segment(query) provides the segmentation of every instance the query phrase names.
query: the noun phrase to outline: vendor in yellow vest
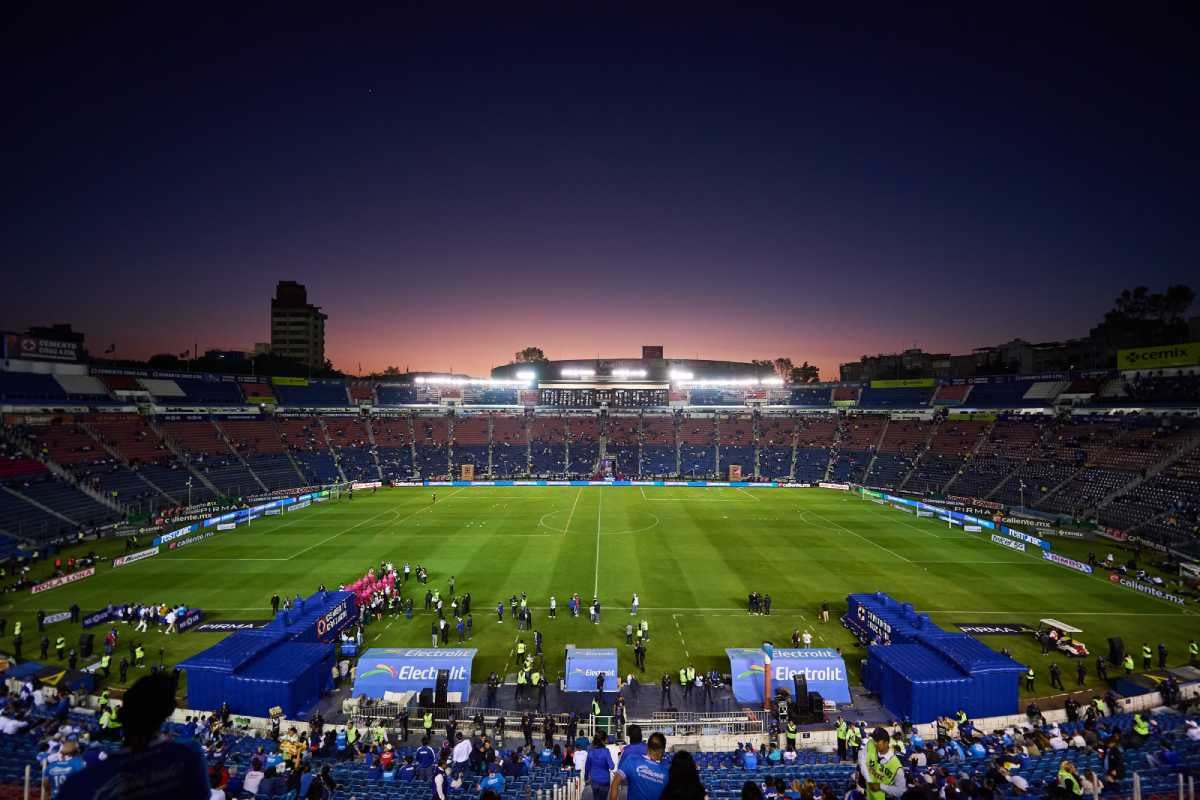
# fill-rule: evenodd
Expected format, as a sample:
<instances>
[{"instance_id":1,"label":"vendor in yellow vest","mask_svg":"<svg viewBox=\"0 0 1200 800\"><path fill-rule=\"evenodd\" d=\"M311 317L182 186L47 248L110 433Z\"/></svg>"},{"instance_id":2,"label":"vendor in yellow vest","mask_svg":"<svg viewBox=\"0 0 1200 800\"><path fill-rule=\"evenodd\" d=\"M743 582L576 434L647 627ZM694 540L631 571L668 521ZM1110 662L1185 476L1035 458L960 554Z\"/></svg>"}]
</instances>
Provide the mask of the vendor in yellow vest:
<instances>
[{"instance_id":1,"label":"vendor in yellow vest","mask_svg":"<svg viewBox=\"0 0 1200 800\"><path fill-rule=\"evenodd\" d=\"M867 800L883 800L887 797L900 798L907 789L905 775L902 762L891 749L891 735L882 728L875 728L860 753L858 760L858 767L867 787Z\"/></svg>"}]
</instances>

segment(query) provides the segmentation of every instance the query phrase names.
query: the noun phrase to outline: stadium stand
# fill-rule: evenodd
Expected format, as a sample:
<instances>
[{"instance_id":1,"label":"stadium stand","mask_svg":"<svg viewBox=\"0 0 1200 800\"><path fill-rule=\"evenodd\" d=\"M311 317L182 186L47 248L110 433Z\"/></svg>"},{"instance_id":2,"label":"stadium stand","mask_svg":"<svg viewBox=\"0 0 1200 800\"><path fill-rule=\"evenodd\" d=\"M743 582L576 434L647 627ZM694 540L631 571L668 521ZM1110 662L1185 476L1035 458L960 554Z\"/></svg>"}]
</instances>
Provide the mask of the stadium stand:
<instances>
[{"instance_id":1,"label":"stadium stand","mask_svg":"<svg viewBox=\"0 0 1200 800\"><path fill-rule=\"evenodd\" d=\"M1044 405L1042 401L1025 399L1025 395L1032 385L1031 381L1009 380L992 381L985 378L971 385L969 406L976 408L1017 408Z\"/></svg>"},{"instance_id":2,"label":"stadium stand","mask_svg":"<svg viewBox=\"0 0 1200 800\"><path fill-rule=\"evenodd\" d=\"M988 429L990 422L969 420L956 420L951 418L943 421L938 425L927 450L920 458L902 487L907 491L927 495L940 493L955 475L978 444L980 436Z\"/></svg>"},{"instance_id":3,"label":"stadium stand","mask_svg":"<svg viewBox=\"0 0 1200 800\"><path fill-rule=\"evenodd\" d=\"M444 414L436 416L415 416L412 421L416 452L416 471L423 478L445 477L450 473L450 442L449 420Z\"/></svg>"},{"instance_id":4,"label":"stadium stand","mask_svg":"<svg viewBox=\"0 0 1200 800\"><path fill-rule=\"evenodd\" d=\"M567 435L569 447L568 453L569 459L568 471L571 476L589 477L597 473L601 430L599 417L591 415L575 415L567 418Z\"/></svg>"},{"instance_id":5,"label":"stadium stand","mask_svg":"<svg viewBox=\"0 0 1200 800\"><path fill-rule=\"evenodd\" d=\"M230 381L199 379L190 379L176 379L175 383L184 393L183 401L203 405L240 405L245 402L237 383Z\"/></svg>"},{"instance_id":6,"label":"stadium stand","mask_svg":"<svg viewBox=\"0 0 1200 800\"><path fill-rule=\"evenodd\" d=\"M491 416L492 433L491 448L492 473L498 478L507 478L527 475L529 471L529 436L527 422L525 415L497 413Z\"/></svg>"},{"instance_id":7,"label":"stadium stand","mask_svg":"<svg viewBox=\"0 0 1200 800\"><path fill-rule=\"evenodd\" d=\"M349 481L373 481L381 479L366 424L360 417L336 416L325 416L320 418L324 426L327 438L335 453L343 475Z\"/></svg>"},{"instance_id":8,"label":"stadium stand","mask_svg":"<svg viewBox=\"0 0 1200 800\"><path fill-rule=\"evenodd\" d=\"M483 476L488 473L490 432L488 416L479 415L461 415L454 416L453 435L453 470L452 474L456 477L460 475L460 467L465 464L474 464L476 475Z\"/></svg>"},{"instance_id":9,"label":"stadium stand","mask_svg":"<svg viewBox=\"0 0 1200 800\"><path fill-rule=\"evenodd\" d=\"M791 478L795 441L796 418L792 416L764 415L758 419L758 433L757 438L759 473L763 478L785 480ZM821 468L822 478L824 473L824 464Z\"/></svg>"},{"instance_id":10,"label":"stadium stand","mask_svg":"<svg viewBox=\"0 0 1200 800\"><path fill-rule=\"evenodd\" d=\"M376 387L377 404L381 406L390 406L411 405L417 402L415 387L407 384L381 384Z\"/></svg>"},{"instance_id":11,"label":"stadium stand","mask_svg":"<svg viewBox=\"0 0 1200 800\"><path fill-rule=\"evenodd\" d=\"M972 387L969 385L962 384L956 385L942 384L937 387L931 401L932 405L937 406L960 406L966 404L968 398Z\"/></svg>"},{"instance_id":12,"label":"stadium stand","mask_svg":"<svg viewBox=\"0 0 1200 800\"><path fill-rule=\"evenodd\" d=\"M889 488L899 488L912 468L916 459L924 449L934 429L933 423L917 420L892 420L888 425L866 479L867 485Z\"/></svg>"},{"instance_id":13,"label":"stadium stand","mask_svg":"<svg viewBox=\"0 0 1200 800\"><path fill-rule=\"evenodd\" d=\"M406 415L400 416L374 416L370 422L377 449L377 455L384 480L411 480L413 476L413 439L411 419Z\"/></svg>"},{"instance_id":14,"label":"stadium stand","mask_svg":"<svg viewBox=\"0 0 1200 800\"><path fill-rule=\"evenodd\" d=\"M725 414L718 419L718 461L720 468L721 477L728 477L730 465L740 465L743 478L753 477L756 472L757 455L755 441L754 418L748 415Z\"/></svg>"},{"instance_id":15,"label":"stadium stand","mask_svg":"<svg viewBox=\"0 0 1200 800\"><path fill-rule=\"evenodd\" d=\"M836 416L824 415L801 415L797 420L794 479L799 482L813 483L824 480L830 464L833 448L839 432L839 424Z\"/></svg>"},{"instance_id":16,"label":"stadium stand","mask_svg":"<svg viewBox=\"0 0 1200 800\"><path fill-rule=\"evenodd\" d=\"M838 444L837 455L832 466L832 477L833 481L862 483L880 440L888 424L887 416L863 414L847 418L842 424L842 434Z\"/></svg>"},{"instance_id":17,"label":"stadium stand","mask_svg":"<svg viewBox=\"0 0 1200 800\"><path fill-rule=\"evenodd\" d=\"M324 428L317 417L311 416L277 417L283 441L300 469L306 485L319 485L331 483L341 479Z\"/></svg>"},{"instance_id":18,"label":"stadium stand","mask_svg":"<svg viewBox=\"0 0 1200 800\"><path fill-rule=\"evenodd\" d=\"M812 386L795 387L790 390L789 406L828 408L831 404L833 389L829 384L824 386Z\"/></svg>"},{"instance_id":19,"label":"stadium stand","mask_svg":"<svg viewBox=\"0 0 1200 800\"><path fill-rule=\"evenodd\" d=\"M680 418L678 422L677 438L679 443L680 467L680 474L687 477L702 478L715 476L716 468L716 456L715 451L716 431L715 418L710 416L687 415Z\"/></svg>"},{"instance_id":20,"label":"stadium stand","mask_svg":"<svg viewBox=\"0 0 1200 800\"><path fill-rule=\"evenodd\" d=\"M1129 402L1140 405L1153 406L1161 406L1168 405L1186 407L1200 406L1200 374L1185 374L1180 372L1173 376L1160 374L1138 377L1125 384L1125 391Z\"/></svg>"},{"instance_id":21,"label":"stadium stand","mask_svg":"<svg viewBox=\"0 0 1200 800\"><path fill-rule=\"evenodd\" d=\"M934 391L934 386L926 388L880 388L864 387L858 402L859 407L875 409L914 409L928 406Z\"/></svg>"},{"instance_id":22,"label":"stadium stand","mask_svg":"<svg viewBox=\"0 0 1200 800\"><path fill-rule=\"evenodd\" d=\"M173 420L163 422L160 427L166 437L173 441L188 457L190 466L215 486L222 495L233 497L246 497L260 490L261 486L225 438L224 434L213 421Z\"/></svg>"},{"instance_id":23,"label":"stadium stand","mask_svg":"<svg viewBox=\"0 0 1200 800\"><path fill-rule=\"evenodd\" d=\"M566 421L564 417L548 415L535 415L532 420L531 441L531 470L534 475L541 476L561 475L566 473Z\"/></svg>"},{"instance_id":24,"label":"stadium stand","mask_svg":"<svg viewBox=\"0 0 1200 800\"><path fill-rule=\"evenodd\" d=\"M27 402L40 402L61 403L67 401L67 396L60 384L51 375L17 372L0 372L0 402L12 403Z\"/></svg>"},{"instance_id":25,"label":"stadium stand","mask_svg":"<svg viewBox=\"0 0 1200 800\"><path fill-rule=\"evenodd\" d=\"M610 415L608 418L607 453L616 459L616 471L623 476L637 476L640 472L640 417L629 415Z\"/></svg>"},{"instance_id":26,"label":"stadium stand","mask_svg":"<svg viewBox=\"0 0 1200 800\"><path fill-rule=\"evenodd\" d=\"M285 383L276 383L274 387L281 406L307 408L343 408L351 405L346 383L337 381L314 381L304 385L292 385Z\"/></svg>"},{"instance_id":27,"label":"stadium stand","mask_svg":"<svg viewBox=\"0 0 1200 800\"><path fill-rule=\"evenodd\" d=\"M236 450L243 458L254 474L271 490L294 487L302 484L302 477L289 457L281 437L281 433L273 420L264 418L255 420L233 419L224 420L218 423Z\"/></svg>"},{"instance_id":28,"label":"stadium stand","mask_svg":"<svg viewBox=\"0 0 1200 800\"><path fill-rule=\"evenodd\" d=\"M679 474L675 427L675 418L671 416L646 414L642 418L641 472L643 477L658 477L675 476Z\"/></svg>"},{"instance_id":29,"label":"stadium stand","mask_svg":"<svg viewBox=\"0 0 1200 800\"><path fill-rule=\"evenodd\" d=\"M984 499L1017 469L1043 435L1049 422L1046 418L1038 417L1031 419L1013 416L999 418L978 448L977 452L967 460L955 479L946 488L945 493Z\"/></svg>"}]
</instances>

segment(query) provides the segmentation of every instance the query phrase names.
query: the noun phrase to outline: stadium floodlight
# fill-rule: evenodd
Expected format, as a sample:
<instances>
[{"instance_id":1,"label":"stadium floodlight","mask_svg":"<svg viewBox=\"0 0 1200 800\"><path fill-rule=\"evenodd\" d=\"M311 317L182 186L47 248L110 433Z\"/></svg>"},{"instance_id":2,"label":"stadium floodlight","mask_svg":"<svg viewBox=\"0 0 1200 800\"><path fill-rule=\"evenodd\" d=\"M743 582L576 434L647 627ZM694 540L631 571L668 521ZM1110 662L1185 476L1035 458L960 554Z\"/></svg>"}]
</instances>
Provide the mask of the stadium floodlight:
<instances>
[{"instance_id":1,"label":"stadium floodlight","mask_svg":"<svg viewBox=\"0 0 1200 800\"><path fill-rule=\"evenodd\" d=\"M594 370L585 368L565 368L561 370L561 376L566 377L578 377L582 378L587 377L591 377L595 374Z\"/></svg>"},{"instance_id":2,"label":"stadium floodlight","mask_svg":"<svg viewBox=\"0 0 1200 800\"><path fill-rule=\"evenodd\" d=\"M764 385L783 385L784 381L782 377L776 376L764 378L760 381Z\"/></svg>"},{"instance_id":3,"label":"stadium floodlight","mask_svg":"<svg viewBox=\"0 0 1200 800\"><path fill-rule=\"evenodd\" d=\"M519 370L516 374L517 378L523 381L531 381L536 379L536 372L532 370Z\"/></svg>"},{"instance_id":4,"label":"stadium floodlight","mask_svg":"<svg viewBox=\"0 0 1200 800\"><path fill-rule=\"evenodd\" d=\"M694 379L694 373L684 370L671 370L669 376L671 380L680 381L690 381Z\"/></svg>"},{"instance_id":5,"label":"stadium floodlight","mask_svg":"<svg viewBox=\"0 0 1200 800\"><path fill-rule=\"evenodd\" d=\"M620 368L612 370L612 375L615 377L626 378L643 378L647 376L647 371L644 369L632 369Z\"/></svg>"}]
</instances>

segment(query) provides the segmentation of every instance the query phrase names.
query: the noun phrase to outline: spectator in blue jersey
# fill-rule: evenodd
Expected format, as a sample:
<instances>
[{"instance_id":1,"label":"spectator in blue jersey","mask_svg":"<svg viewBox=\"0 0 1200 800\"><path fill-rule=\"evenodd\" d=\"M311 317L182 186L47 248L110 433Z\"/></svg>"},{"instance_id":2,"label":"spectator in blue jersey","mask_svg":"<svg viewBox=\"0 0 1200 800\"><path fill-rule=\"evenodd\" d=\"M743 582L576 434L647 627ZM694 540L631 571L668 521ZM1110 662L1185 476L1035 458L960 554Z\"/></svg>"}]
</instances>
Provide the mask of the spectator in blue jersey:
<instances>
[{"instance_id":1,"label":"spectator in blue jersey","mask_svg":"<svg viewBox=\"0 0 1200 800\"><path fill-rule=\"evenodd\" d=\"M745 770L755 770L758 765L758 756L751 744L747 744L742 754L742 765Z\"/></svg>"},{"instance_id":2,"label":"spectator in blue jersey","mask_svg":"<svg viewBox=\"0 0 1200 800\"><path fill-rule=\"evenodd\" d=\"M592 787L593 800L601 800L608 795L611 782L611 774L615 767L607 747L606 734L601 732L596 734L588 751L588 756L585 767L585 777Z\"/></svg>"},{"instance_id":3,"label":"spectator in blue jersey","mask_svg":"<svg viewBox=\"0 0 1200 800\"><path fill-rule=\"evenodd\" d=\"M48 763L45 769L45 776L43 780L43 789L54 798L58 798L61 786L73 775L85 769L85 762L77 753L77 746L75 742L67 741L61 748L61 759Z\"/></svg>"},{"instance_id":4,"label":"spectator in blue jersey","mask_svg":"<svg viewBox=\"0 0 1200 800\"><path fill-rule=\"evenodd\" d=\"M91 800L102 797L120 796L120 787L136 784L144 797L167 797L173 800L209 800L210 785L202 753L194 742L184 743L174 742L162 736L161 726L174 709L175 680L167 673L158 672L141 678L126 692L121 713L124 737L124 747L106 759L66 779L56 796L62 800Z\"/></svg>"},{"instance_id":5,"label":"spectator in blue jersey","mask_svg":"<svg viewBox=\"0 0 1200 800\"><path fill-rule=\"evenodd\" d=\"M643 740L643 734L639 725L632 724L627 727L627 743L621 752L618 767L631 757L643 755L647 752L647 746Z\"/></svg>"},{"instance_id":6,"label":"spectator in blue jersey","mask_svg":"<svg viewBox=\"0 0 1200 800\"><path fill-rule=\"evenodd\" d=\"M500 773L497 765L493 763L488 766L488 773L480 782L481 793L491 790L501 797L505 790L506 782L504 776Z\"/></svg>"},{"instance_id":7,"label":"spectator in blue jersey","mask_svg":"<svg viewBox=\"0 0 1200 800\"><path fill-rule=\"evenodd\" d=\"M622 783L627 784L627 800L659 800L666 786L668 775L668 767L662 763L665 754L666 742L664 734L656 732L649 737L646 754L623 760L621 768L616 771L609 790L609 800L618 800Z\"/></svg>"},{"instance_id":8,"label":"spectator in blue jersey","mask_svg":"<svg viewBox=\"0 0 1200 800\"><path fill-rule=\"evenodd\" d=\"M404 764L397 772L397 780L401 782L410 783L415 779L417 770L412 755L406 755L404 758Z\"/></svg>"},{"instance_id":9,"label":"spectator in blue jersey","mask_svg":"<svg viewBox=\"0 0 1200 800\"><path fill-rule=\"evenodd\" d=\"M429 745L429 739L427 736L422 738L421 746L417 750L415 754L415 758L417 770L417 777L423 780L427 780L433 778L433 771L437 758L435 751Z\"/></svg>"}]
</instances>

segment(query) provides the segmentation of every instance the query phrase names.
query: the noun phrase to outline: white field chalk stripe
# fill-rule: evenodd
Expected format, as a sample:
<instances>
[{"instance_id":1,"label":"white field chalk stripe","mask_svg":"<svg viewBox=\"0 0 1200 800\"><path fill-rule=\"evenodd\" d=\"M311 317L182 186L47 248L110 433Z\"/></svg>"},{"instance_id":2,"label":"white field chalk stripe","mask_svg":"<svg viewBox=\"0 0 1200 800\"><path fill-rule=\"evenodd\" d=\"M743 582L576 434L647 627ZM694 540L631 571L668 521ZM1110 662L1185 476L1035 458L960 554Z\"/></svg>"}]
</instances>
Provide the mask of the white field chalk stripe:
<instances>
[{"instance_id":1,"label":"white field chalk stripe","mask_svg":"<svg viewBox=\"0 0 1200 800\"><path fill-rule=\"evenodd\" d=\"M582 485L578 491L574 502L572 505L571 510L566 523L562 532L565 536L569 530L572 520L582 492Z\"/></svg>"},{"instance_id":2,"label":"white field chalk stripe","mask_svg":"<svg viewBox=\"0 0 1200 800\"><path fill-rule=\"evenodd\" d=\"M602 500L604 493L599 493L596 534L595 561L595 576L593 597L598 597L598 582L600 551L600 536L601 520Z\"/></svg>"},{"instance_id":3,"label":"white field chalk stripe","mask_svg":"<svg viewBox=\"0 0 1200 800\"><path fill-rule=\"evenodd\" d=\"M809 513L818 518L823 520L827 523L847 532L856 537L874 546L907 563L913 563L911 560L880 544L871 539L860 534L815 512L810 510Z\"/></svg>"},{"instance_id":4,"label":"white field chalk stripe","mask_svg":"<svg viewBox=\"0 0 1200 800\"><path fill-rule=\"evenodd\" d=\"M734 487L739 491L756 501L761 502L760 498L749 492L743 487Z\"/></svg>"}]
</instances>

